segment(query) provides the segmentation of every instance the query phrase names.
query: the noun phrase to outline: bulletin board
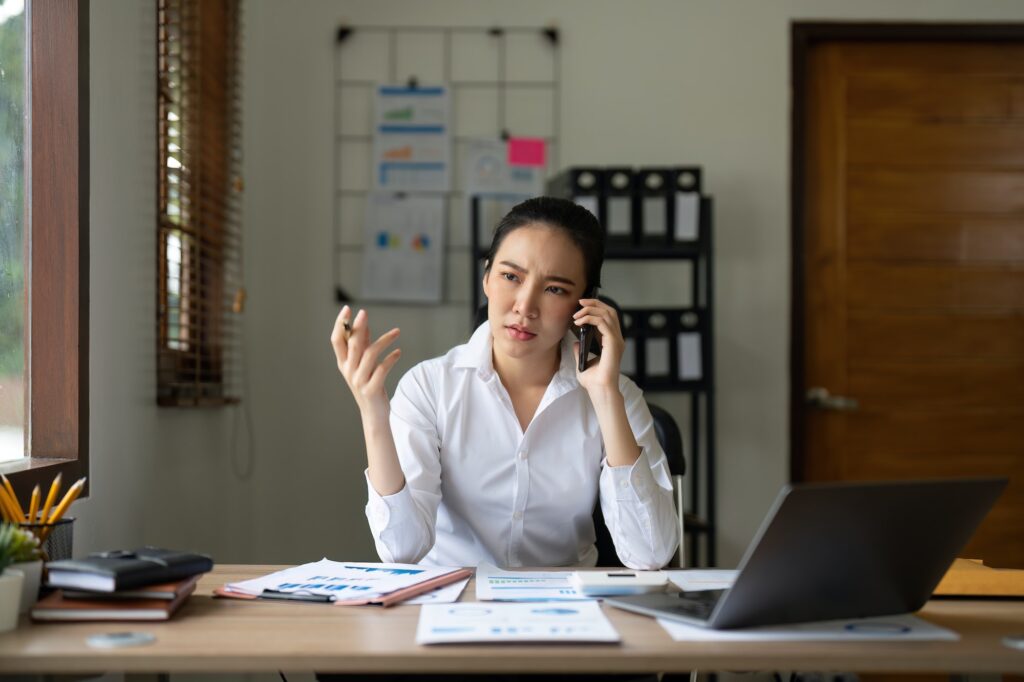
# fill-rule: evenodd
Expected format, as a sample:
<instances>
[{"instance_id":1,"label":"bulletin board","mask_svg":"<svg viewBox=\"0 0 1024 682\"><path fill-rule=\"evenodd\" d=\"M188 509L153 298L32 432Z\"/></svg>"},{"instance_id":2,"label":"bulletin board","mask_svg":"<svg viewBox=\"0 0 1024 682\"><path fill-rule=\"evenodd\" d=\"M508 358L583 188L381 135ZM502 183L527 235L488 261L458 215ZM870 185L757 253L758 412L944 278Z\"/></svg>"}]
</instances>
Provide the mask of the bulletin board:
<instances>
[{"instance_id":1,"label":"bulletin board","mask_svg":"<svg viewBox=\"0 0 1024 682\"><path fill-rule=\"evenodd\" d=\"M365 221L369 194L373 191L374 99L378 86L448 87L450 109L451 185L444 194L444 292L441 304L466 308L472 299L468 283L473 265L470 232L470 194L466 191L461 165L465 147L483 139L518 137L542 138L546 144L545 179L558 170L560 161L560 69L559 29L552 27L504 27L340 26L336 33L333 78L334 125L332 259L334 296L338 302L358 301L361 296ZM483 201L480 242L489 242L492 225L521 197L487 197Z\"/></svg>"}]
</instances>

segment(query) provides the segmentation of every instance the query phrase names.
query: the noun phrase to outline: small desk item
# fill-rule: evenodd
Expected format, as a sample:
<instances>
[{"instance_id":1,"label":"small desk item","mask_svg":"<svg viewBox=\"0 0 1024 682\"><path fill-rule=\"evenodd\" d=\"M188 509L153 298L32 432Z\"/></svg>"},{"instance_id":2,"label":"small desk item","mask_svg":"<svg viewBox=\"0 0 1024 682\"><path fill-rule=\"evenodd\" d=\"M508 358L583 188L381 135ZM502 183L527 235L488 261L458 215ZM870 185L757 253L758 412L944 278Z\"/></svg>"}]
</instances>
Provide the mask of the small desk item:
<instances>
[{"instance_id":1,"label":"small desk item","mask_svg":"<svg viewBox=\"0 0 1024 682\"><path fill-rule=\"evenodd\" d=\"M101 592L110 592L172 581L207 572L213 568L213 560L206 555L188 552L150 547L145 547L134 550L120 550L93 554L84 559L69 559L47 563L49 586Z\"/></svg>"},{"instance_id":2,"label":"small desk item","mask_svg":"<svg viewBox=\"0 0 1024 682\"><path fill-rule=\"evenodd\" d=\"M154 643L157 639L152 634L143 632L113 632L95 634L87 637L86 644L92 648L105 649L115 649L142 646Z\"/></svg>"},{"instance_id":3,"label":"small desk item","mask_svg":"<svg viewBox=\"0 0 1024 682\"><path fill-rule=\"evenodd\" d=\"M105 598L85 599L66 599L61 590L57 590L38 602L31 610L31 619L42 622L117 621L161 621L168 620L188 598L195 589L196 581L192 581L189 588L179 592L173 600L157 599L109 599Z\"/></svg>"},{"instance_id":4,"label":"small desk item","mask_svg":"<svg viewBox=\"0 0 1024 682\"><path fill-rule=\"evenodd\" d=\"M934 597L1007 597L1024 598L1024 570L1016 569L998 569L984 565L982 561L957 558L934 591Z\"/></svg>"},{"instance_id":5,"label":"small desk item","mask_svg":"<svg viewBox=\"0 0 1024 682\"><path fill-rule=\"evenodd\" d=\"M570 574L569 581L580 594L590 597L613 596L648 593L653 592L663 592L667 586L668 580L667 575L660 571L635 571L626 569L607 571L577 571Z\"/></svg>"}]
</instances>

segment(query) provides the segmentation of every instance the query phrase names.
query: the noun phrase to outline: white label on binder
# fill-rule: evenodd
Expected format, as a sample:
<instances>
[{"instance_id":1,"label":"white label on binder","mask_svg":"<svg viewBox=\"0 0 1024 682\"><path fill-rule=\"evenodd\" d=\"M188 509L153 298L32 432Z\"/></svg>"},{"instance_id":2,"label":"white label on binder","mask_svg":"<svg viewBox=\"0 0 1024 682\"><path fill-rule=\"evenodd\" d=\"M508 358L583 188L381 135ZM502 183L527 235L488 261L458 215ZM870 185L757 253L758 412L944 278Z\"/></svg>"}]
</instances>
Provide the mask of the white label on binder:
<instances>
[{"instance_id":1,"label":"white label on binder","mask_svg":"<svg viewBox=\"0 0 1024 682\"><path fill-rule=\"evenodd\" d=\"M699 235L700 194L693 192L677 192L675 196L675 217L674 236L677 241L690 241L697 240Z\"/></svg>"},{"instance_id":2,"label":"white label on binder","mask_svg":"<svg viewBox=\"0 0 1024 682\"><path fill-rule=\"evenodd\" d=\"M595 196L589 195L591 196L576 196L573 198L574 202L590 211L595 217L598 217L598 198Z\"/></svg>"},{"instance_id":3,"label":"white label on binder","mask_svg":"<svg viewBox=\"0 0 1024 682\"><path fill-rule=\"evenodd\" d=\"M678 335L678 356L679 380L700 380L702 377L701 344L700 334L696 332L683 332Z\"/></svg>"},{"instance_id":4,"label":"white label on binder","mask_svg":"<svg viewBox=\"0 0 1024 682\"><path fill-rule=\"evenodd\" d=\"M643 225L643 233L646 235L656 235L664 238L667 233L666 197L660 196L653 197L644 197L642 205Z\"/></svg>"},{"instance_id":5,"label":"white label on binder","mask_svg":"<svg viewBox=\"0 0 1024 682\"><path fill-rule=\"evenodd\" d=\"M623 236L627 236L631 234L631 197L607 197L608 210L607 229L609 235Z\"/></svg>"},{"instance_id":6,"label":"white label on binder","mask_svg":"<svg viewBox=\"0 0 1024 682\"><path fill-rule=\"evenodd\" d=\"M666 376L670 375L670 362L669 339L665 338L648 338L646 345L646 367L647 375L651 377Z\"/></svg>"}]
</instances>

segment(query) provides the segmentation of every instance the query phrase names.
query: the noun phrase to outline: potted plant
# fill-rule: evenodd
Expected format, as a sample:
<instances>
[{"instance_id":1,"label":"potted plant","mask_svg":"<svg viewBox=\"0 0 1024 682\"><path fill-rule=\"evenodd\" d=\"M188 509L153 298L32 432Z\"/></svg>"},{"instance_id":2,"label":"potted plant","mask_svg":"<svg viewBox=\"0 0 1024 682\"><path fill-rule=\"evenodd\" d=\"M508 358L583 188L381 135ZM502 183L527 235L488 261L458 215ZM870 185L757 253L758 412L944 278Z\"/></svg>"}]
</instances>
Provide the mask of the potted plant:
<instances>
[{"instance_id":1,"label":"potted plant","mask_svg":"<svg viewBox=\"0 0 1024 682\"><path fill-rule=\"evenodd\" d=\"M7 524L0 524L0 632L4 632L14 629L18 622L19 610L24 580L24 576L21 571L10 568L25 542L20 530L16 526Z\"/></svg>"},{"instance_id":2,"label":"potted plant","mask_svg":"<svg viewBox=\"0 0 1024 682\"><path fill-rule=\"evenodd\" d=\"M34 533L28 530L13 525L13 539L11 553L13 560L10 568L21 572L24 576L20 606L20 612L25 613L38 601L43 564L43 555L40 542Z\"/></svg>"}]
</instances>

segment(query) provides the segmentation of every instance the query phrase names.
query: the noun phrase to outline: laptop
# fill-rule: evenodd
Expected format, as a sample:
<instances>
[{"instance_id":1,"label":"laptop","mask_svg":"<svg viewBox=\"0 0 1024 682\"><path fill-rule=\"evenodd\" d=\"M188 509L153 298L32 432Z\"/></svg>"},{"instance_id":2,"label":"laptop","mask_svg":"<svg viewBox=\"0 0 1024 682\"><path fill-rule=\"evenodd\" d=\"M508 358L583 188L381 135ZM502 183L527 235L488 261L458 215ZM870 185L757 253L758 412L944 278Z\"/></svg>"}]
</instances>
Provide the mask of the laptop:
<instances>
[{"instance_id":1,"label":"laptop","mask_svg":"<svg viewBox=\"0 0 1024 682\"><path fill-rule=\"evenodd\" d=\"M922 607L1007 484L1006 477L921 481L794 484L783 488L744 555L730 589L713 591L648 594L606 598L606 604L630 611L716 629L722 629L909 613Z\"/></svg>"}]
</instances>

